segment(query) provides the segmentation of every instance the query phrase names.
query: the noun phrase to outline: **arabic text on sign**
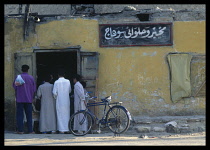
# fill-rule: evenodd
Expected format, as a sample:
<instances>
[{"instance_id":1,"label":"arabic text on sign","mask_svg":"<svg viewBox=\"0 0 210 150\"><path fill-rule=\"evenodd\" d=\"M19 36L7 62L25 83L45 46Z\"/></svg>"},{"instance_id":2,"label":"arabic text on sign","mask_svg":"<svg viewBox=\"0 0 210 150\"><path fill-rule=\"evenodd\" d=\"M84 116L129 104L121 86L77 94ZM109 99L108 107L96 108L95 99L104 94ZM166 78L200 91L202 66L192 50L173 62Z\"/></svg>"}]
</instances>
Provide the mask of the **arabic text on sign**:
<instances>
[{"instance_id":1,"label":"arabic text on sign","mask_svg":"<svg viewBox=\"0 0 210 150\"><path fill-rule=\"evenodd\" d=\"M148 29L151 27L145 27L141 32L140 27L136 28L138 27L132 27L130 30L130 28L126 31L114 30L110 27L109 27L105 29L105 39L110 40L108 39L117 38L115 39L120 38L122 38L124 35L124 38L128 39L129 38L134 38L138 37L143 38L155 38L163 34L165 29L167 28L165 27L160 27L158 28L158 32L156 31L156 27L154 27L152 28L152 32Z\"/></svg>"}]
</instances>

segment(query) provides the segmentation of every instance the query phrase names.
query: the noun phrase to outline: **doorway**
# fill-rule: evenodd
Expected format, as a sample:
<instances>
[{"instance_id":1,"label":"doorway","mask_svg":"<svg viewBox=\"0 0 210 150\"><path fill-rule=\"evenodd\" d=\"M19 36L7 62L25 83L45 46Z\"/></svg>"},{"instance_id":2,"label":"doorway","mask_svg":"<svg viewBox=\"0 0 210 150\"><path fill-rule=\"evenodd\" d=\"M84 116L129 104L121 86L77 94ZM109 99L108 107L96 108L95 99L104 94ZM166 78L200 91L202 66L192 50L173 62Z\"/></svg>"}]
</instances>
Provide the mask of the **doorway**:
<instances>
[{"instance_id":1,"label":"doorway","mask_svg":"<svg viewBox=\"0 0 210 150\"><path fill-rule=\"evenodd\" d=\"M76 74L80 74L83 78L83 80L87 82L86 90L89 92L91 96L97 96L98 98L98 93L97 86L99 59L99 53L97 52L84 52L80 51L80 47L72 47L74 48L64 49L37 49L32 51L34 52L22 52L14 53L14 70L15 68L14 76L15 76L22 73L21 68L22 65L27 64L30 66L29 72L28 73L34 77L35 81L37 84L37 89L43 82L43 78L46 73L49 73L53 75L53 79L52 83L54 83L54 81L58 79L57 73L57 69L60 68L64 68L66 72L65 73L65 78L70 80L72 88L72 92L69 94L72 95L73 93L73 89L74 85L72 79L72 75L78 73ZM73 100L71 97L70 108L70 114L71 116L74 112L74 105ZM98 114L98 108L94 107L89 109L95 114ZM33 119L37 119L38 115L35 111L34 114Z\"/></svg>"},{"instance_id":2,"label":"doorway","mask_svg":"<svg viewBox=\"0 0 210 150\"><path fill-rule=\"evenodd\" d=\"M36 55L36 62L37 84L37 89L42 83L43 85L44 78L46 74L51 74L53 78L51 82L53 85L58 78L58 69L62 68L65 72L65 79L68 79L71 83L71 88L72 90L70 94L70 112L71 116L74 112L74 100L71 96L72 94L73 96L74 85L73 81L72 76L77 73L77 52L73 51L74 52L69 51L71 52L37 52Z\"/></svg>"}]
</instances>

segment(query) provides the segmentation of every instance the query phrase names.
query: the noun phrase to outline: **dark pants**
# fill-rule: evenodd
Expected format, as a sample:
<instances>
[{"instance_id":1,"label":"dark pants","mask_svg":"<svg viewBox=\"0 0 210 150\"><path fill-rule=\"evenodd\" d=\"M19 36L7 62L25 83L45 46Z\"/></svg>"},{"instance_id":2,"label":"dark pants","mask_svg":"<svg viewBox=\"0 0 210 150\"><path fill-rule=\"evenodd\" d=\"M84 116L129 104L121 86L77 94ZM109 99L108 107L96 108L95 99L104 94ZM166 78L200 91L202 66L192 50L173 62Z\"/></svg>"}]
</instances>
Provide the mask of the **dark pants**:
<instances>
[{"instance_id":1,"label":"dark pants","mask_svg":"<svg viewBox=\"0 0 210 150\"><path fill-rule=\"evenodd\" d=\"M16 103L16 114L17 128L18 132L23 132L24 125L23 120L24 116L23 111L25 111L27 122L28 132L30 132L28 133L33 132L32 121L32 104L30 103Z\"/></svg>"}]
</instances>

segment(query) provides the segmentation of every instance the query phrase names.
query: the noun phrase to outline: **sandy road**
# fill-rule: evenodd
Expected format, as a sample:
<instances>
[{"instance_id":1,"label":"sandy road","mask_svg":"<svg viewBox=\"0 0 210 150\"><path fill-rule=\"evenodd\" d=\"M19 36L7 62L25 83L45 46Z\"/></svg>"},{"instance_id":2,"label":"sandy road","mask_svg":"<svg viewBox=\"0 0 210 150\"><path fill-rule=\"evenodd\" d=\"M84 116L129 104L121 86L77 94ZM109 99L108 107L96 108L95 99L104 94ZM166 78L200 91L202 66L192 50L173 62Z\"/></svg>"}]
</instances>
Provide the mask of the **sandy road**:
<instances>
[{"instance_id":1,"label":"sandy road","mask_svg":"<svg viewBox=\"0 0 210 150\"><path fill-rule=\"evenodd\" d=\"M194 145L205 146L206 144L206 136L204 132L202 133L189 134L181 135L175 135L159 136L153 137L155 136L148 136L148 138L144 139L145 138L140 138L139 135L122 135L119 137L114 137L112 133L98 134L89 134L81 137L79 136L75 136L71 134L36 134L32 135L30 134L26 134L20 135L12 133L5 133L4 144L6 146L153 146L166 145L164 146L170 145L168 146Z\"/></svg>"}]
</instances>

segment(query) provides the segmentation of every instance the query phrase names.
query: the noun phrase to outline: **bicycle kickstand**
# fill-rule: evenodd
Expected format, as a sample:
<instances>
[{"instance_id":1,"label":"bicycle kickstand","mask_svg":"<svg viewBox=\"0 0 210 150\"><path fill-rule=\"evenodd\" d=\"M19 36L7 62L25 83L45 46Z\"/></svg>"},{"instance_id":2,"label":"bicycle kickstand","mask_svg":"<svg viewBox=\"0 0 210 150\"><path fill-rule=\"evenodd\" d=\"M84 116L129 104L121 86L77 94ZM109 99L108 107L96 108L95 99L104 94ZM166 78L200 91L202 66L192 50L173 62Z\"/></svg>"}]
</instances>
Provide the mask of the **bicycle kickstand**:
<instances>
[{"instance_id":1,"label":"bicycle kickstand","mask_svg":"<svg viewBox=\"0 0 210 150\"><path fill-rule=\"evenodd\" d=\"M99 130L96 132L100 134L101 132L100 128L101 124L100 122L99 125Z\"/></svg>"},{"instance_id":2,"label":"bicycle kickstand","mask_svg":"<svg viewBox=\"0 0 210 150\"><path fill-rule=\"evenodd\" d=\"M118 134L115 132L114 131L114 136L112 137L118 137L116 136L120 137L120 134Z\"/></svg>"}]
</instances>

